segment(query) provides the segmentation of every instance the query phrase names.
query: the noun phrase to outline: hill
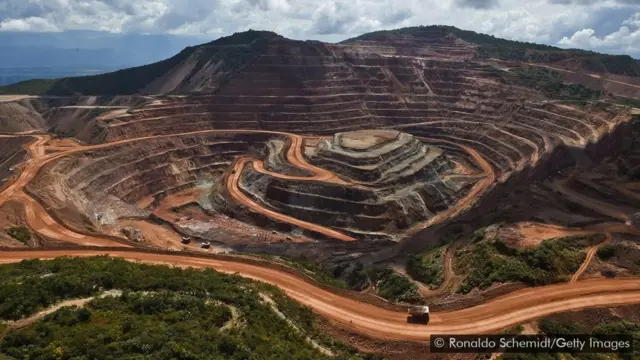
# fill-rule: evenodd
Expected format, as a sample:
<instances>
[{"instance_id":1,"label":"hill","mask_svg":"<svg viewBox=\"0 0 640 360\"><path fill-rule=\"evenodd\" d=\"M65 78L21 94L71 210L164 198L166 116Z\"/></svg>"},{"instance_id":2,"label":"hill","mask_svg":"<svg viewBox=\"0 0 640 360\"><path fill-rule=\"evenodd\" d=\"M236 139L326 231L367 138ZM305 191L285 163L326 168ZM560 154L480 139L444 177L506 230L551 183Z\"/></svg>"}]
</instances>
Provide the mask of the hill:
<instances>
[{"instance_id":1,"label":"hill","mask_svg":"<svg viewBox=\"0 0 640 360\"><path fill-rule=\"evenodd\" d=\"M477 46L477 58L495 58L505 60L511 60L546 63L566 61L571 60L579 62L584 69L589 71L632 76L640 76L640 65L638 61L627 55L610 55L579 49L564 49L548 45L502 39L489 35L461 29L451 26L434 25L436 26L426 26L410 27L393 30L385 30L368 33L355 38L347 39L341 43L346 44L354 44L360 41L378 41L412 37L417 38L442 37L451 36Z\"/></svg>"},{"instance_id":2,"label":"hill","mask_svg":"<svg viewBox=\"0 0 640 360\"><path fill-rule=\"evenodd\" d=\"M284 41L295 47L305 42L286 39L272 32L248 30L201 45L186 48L171 58L151 64L99 75L63 78L54 80L44 79L31 80L0 87L0 94L63 95L114 95L172 93L214 93L238 71L254 61L265 51L269 43L276 41ZM473 59L496 59L511 61L558 64L565 68L629 76L640 76L640 64L628 55L609 55L575 49L563 49L547 45L507 40L450 26L423 26L373 32L343 41L338 45L353 45L364 44L402 47L411 42L415 44L451 44L457 46L467 45L466 54Z\"/></svg>"},{"instance_id":3,"label":"hill","mask_svg":"<svg viewBox=\"0 0 640 360\"><path fill-rule=\"evenodd\" d=\"M242 67L262 51L266 40L280 38L275 33L251 30L219 39L215 41L197 46L186 48L176 55L168 59L151 64L93 76L71 77L51 80L47 79L40 79L21 82L0 88L0 94L66 95L125 95L141 93L188 92L205 90L212 91L226 80L234 70Z\"/></svg>"}]
</instances>

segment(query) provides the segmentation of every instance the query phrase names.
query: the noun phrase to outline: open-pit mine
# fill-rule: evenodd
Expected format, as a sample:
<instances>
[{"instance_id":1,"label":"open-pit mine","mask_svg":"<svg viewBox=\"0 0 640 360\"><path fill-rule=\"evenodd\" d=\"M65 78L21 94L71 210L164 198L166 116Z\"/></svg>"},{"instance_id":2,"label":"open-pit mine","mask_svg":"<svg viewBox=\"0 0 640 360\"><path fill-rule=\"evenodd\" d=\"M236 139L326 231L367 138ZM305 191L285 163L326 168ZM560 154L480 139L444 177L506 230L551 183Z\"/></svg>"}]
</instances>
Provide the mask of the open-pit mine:
<instances>
[{"instance_id":1,"label":"open-pit mine","mask_svg":"<svg viewBox=\"0 0 640 360\"><path fill-rule=\"evenodd\" d=\"M613 264L595 259L598 248L618 244L640 255L640 111L615 100L639 96L640 77L600 73L555 59L572 56L570 51L551 48L538 58L508 59L489 53L482 37L469 38L446 27L423 27L405 31L373 33L338 44L290 40L269 32L249 31L190 48L163 62L104 75L59 80L42 94L0 96L0 226L4 229L27 228L31 236L29 241L20 241L10 232L0 231L0 263L29 258L104 254L155 263L214 268L282 286L288 295L342 326L376 339L426 341L431 333L465 333L497 331L548 314L587 307L640 303L640 257ZM457 263L465 248L478 242L477 229L494 229L505 242L521 249L536 247L545 240L574 236L602 235L605 241L584 247L579 268L562 278L568 283L521 289L525 285L489 280L489 289L479 288L466 297L456 293L467 275ZM421 301L436 309L428 325L406 324L406 309L380 299L382 282L367 274L349 291L332 292L309 270L299 273L281 259L301 258L321 264L346 283L370 269L388 268L417 288ZM407 259L445 246L441 262L442 285L430 288L409 276L403 267ZM607 279L592 266L618 273L623 279ZM21 91L11 85L1 92ZM487 307L469 307L490 300Z\"/></svg>"}]
</instances>

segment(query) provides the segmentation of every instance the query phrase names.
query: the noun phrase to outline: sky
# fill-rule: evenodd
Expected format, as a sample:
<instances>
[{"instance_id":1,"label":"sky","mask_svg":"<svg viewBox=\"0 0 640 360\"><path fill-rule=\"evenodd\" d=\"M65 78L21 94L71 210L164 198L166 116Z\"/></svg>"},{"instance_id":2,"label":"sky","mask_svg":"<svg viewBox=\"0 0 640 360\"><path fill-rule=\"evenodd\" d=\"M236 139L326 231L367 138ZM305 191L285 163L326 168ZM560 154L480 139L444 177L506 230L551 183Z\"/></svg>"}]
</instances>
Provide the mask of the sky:
<instances>
[{"instance_id":1,"label":"sky","mask_svg":"<svg viewBox=\"0 0 640 360\"><path fill-rule=\"evenodd\" d=\"M160 34L199 36L210 39L250 29L271 30L292 39L310 39L335 42L371 31L421 25L445 24L509 39L549 44L564 47L584 48L606 53L629 54L640 59L640 0L413 0L409 1L387 0L1 0L0 5L0 32L59 32L69 30L94 30L115 33Z\"/></svg>"}]
</instances>

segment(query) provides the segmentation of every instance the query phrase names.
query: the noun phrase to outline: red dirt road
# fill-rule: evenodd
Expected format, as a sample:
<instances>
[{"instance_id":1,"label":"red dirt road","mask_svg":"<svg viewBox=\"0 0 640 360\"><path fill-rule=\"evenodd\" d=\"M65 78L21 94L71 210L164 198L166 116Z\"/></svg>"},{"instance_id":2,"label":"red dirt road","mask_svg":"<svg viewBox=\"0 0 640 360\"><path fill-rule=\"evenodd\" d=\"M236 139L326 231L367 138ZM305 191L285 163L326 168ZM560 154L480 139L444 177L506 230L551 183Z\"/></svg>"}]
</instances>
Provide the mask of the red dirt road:
<instances>
[{"instance_id":1,"label":"red dirt road","mask_svg":"<svg viewBox=\"0 0 640 360\"><path fill-rule=\"evenodd\" d=\"M246 164L252 160L244 157L237 160L235 164L233 173L229 175L227 182L227 189L232 196L240 203L259 213L279 221L285 222L310 230L323 234L330 237L345 241L354 241L355 239L332 229L297 219L284 214L280 213L264 208L244 194L238 187L238 183L242 172ZM253 160L254 164L257 161Z\"/></svg>"},{"instance_id":2,"label":"red dirt road","mask_svg":"<svg viewBox=\"0 0 640 360\"><path fill-rule=\"evenodd\" d=\"M333 182L342 184L346 183L327 170L313 166L304 160L302 149L304 139L299 135L288 133L257 130L205 130L176 134L152 136L118 141L96 145L78 146L67 149L54 148L60 152L45 155L45 144L51 140L51 135L33 135L37 139L26 147L31 157L24 166L19 177L0 193L0 205L12 197L24 202L27 210L32 215L27 217L29 226L42 235L56 240L65 241L81 244L99 246L122 246L122 244L102 238L96 237L89 238L84 235L75 233L52 221L47 221L52 218L39 204L24 193L23 189L36 175L40 168L51 161L73 153L109 147L132 142L170 136L193 135L211 133L233 133L237 132L266 133L288 136L292 139L292 143L287 153L288 161L298 167L308 170L315 175L308 177L295 177L271 172L264 169L262 162L257 160L253 160L257 170L281 178L302 181L308 180ZM296 219L264 208L252 201L238 190L236 182L235 186L228 185L229 190L239 202L258 212L278 220L290 223L340 240L351 241L355 239L331 229ZM44 219L47 229L41 223L34 221ZM240 169L237 177L233 177L237 183L240 173Z\"/></svg>"},{"instance_id":3,"label":"red dirt road","mask_svg":"<svg viewBox=\"0 0 640 360\"><path fill-rule=\"evenodd\" d=\"M39 234L47 238L55 240L89 246L131 247L105 237L84 235L68 229L56 222L42 206L42 205L24 192L24 188L36 175L40 168L50 161L61 157L72 152L81 151L85 147L79 147L69 151L51 154L46 154L44 147L47 142L51 140L51 135L32 135L37 139L26 147L31 158L22 166L22 170L19 176L4 189L0 194L0 206L9 199L13 199L22 203L25 208L26 221L30 228Z\"/></svg>"},{"instance_id":4,"label":"red dirt road","mask_svg":"<svg viewBox=\"0 0 640 360\"><path fill-rule=\"evenodd\" d=\"M289 273L259 266L226 260L193 257L189 256L126 251L112 251L80 250L73 250L15 251L0 253L0 263L10 263L28 259L47 259L62 256L93 256L106 254L132 261L157 264L164 264L181 267L212 268L225 273L238 273L243 276L275 285L282 289L290 297L311 308L317 313L342 324L360 333L380 339L395 340L427 341L432 333L486 333L499 331L510 326L554 313L593 307L640 303L640 278L586 280L575 283L524 289L495 299L483 305L453 312L431 313L429 325L407 324L407 313L387 310L340 296L317 287Z\"/></svg>"},{"instance_id":5,"label":"red dirt road","mask_svg":"<svg viewBox=\"0 0 640 360\"><path fill-rule=\"evenodd\" d=\"M436 142L441 142L453 145L459 147L471 155L475 162L483 169L483 173L479 175L482 179L476 183L468 194L446 210L437 214L437 215L425 222L412 227L407 234L412 234L420 230L442 221L447 218L453 217L459 214L469 205L474 201L490 186L496 182L496 174L492 166L481 154L471 147L446 140L423 137L415 137L419 139Z\"/></svg>"},{"instance_id":6,"label":"red dirt road","mask_svg":"<svg viewBox=\"0 0 640 360\"><path fill-rule=\"evenodd\" d=\"M612 239L611 233L605 233L606 239L601 243L597 245L592 247L588 250L587 255L583 263L570 280L570 283L574 283L578 281L581 275L585 272L592 260L598 249L604 245L608 244Z\"/></svg>"}]
</instances>

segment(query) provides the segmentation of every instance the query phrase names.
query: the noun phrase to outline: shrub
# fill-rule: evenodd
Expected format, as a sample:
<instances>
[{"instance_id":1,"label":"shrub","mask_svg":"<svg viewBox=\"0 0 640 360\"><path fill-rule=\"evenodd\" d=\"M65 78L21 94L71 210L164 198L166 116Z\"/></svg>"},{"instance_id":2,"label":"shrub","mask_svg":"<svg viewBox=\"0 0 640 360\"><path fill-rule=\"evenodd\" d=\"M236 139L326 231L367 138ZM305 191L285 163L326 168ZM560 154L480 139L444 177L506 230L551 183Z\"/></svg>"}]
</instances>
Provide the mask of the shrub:
<instances>
[{"instance_id":1,"label":"shrub","mask_svg":"<svg viewBox=\"0 0 640 360\"><path fill-rule=\"evenodd\" d=\"M545 96L549 98L569 100L576 100L585 104L584 100L598 99L600 96L600 91L591 89L579 84L565 84L558 73L549 70L536 67L513 68L510 72L503 75L506 81L513 84L533 88L542 92Z\"/></svg>"},{"instance_id":2,"label":"shrub","mask_svg":"<svg viewBox=\"0 0 640 360\"><path fill-rule=\"evenodd\" d=\"M507 335L517 335L521 334L524 330L524 329L523 325L519 324L512 326L502 331L501 333Z\"/></svg>"},{"instance_id":3,"label":"shrub","mask_svg":"<svg viewBox=\"0 0 640 360\"><path fill-rule=\"evenodd\" d=\"M438 287L444 282L444 254L446 250L445 248L439 248L424 254L420 254L412 256L409 259L406 266L407 273L414 279L419 281L432 287Z\"/></svg>"},{"instance_id":4,"label":"shrub","mask_svg":"<svg viewBox=\"0 0 640 360\"><path fill-rule=\"evenodd\" d=\"M6 230L6 233L10 236L26 245L28 245L30 238L31 240L31 235L29 229L23 226L21 227L12 227Z\"/></svg>"},{"instance_id":5,"label":"shrub","mask_svg":"<svg viewBox=\"0 0 640 360\"><path fill-rule=\"evenodd\" d=\"M390 268L378 268L371 271L371 276L379 295L384 298L394 302L420 303L424 300L419 293L417 285L412 282L404 276L397 274Z\"/></svg>"},{"instance_id":6,"label":"shrub","mask_svg":"<svg viewBox=\"0 0 640 360\"><path fill-rule=\"evenodd\" d=\"M585 257L582 244L575 238L565 238L545 241L535 249L526 249L522 250L509 247L500 239L488 239L474 244L469 248L462 250L456 251L456 272L467 274L460 287L459 292L466 293L477 287L484 289L494 283L521 282L534 286L539 285L544 285L563 280L578 269Z\"/></svg>"},{"instance_id":7,"label":"shrub","mask_svg":"<svg viewBox=\"0 0 640 360\"><path fill-rule=\"evenodd\" d=\"M615 255L615 247L609 244L608 244L601 247L597 250L597 255L600 259L604 260L608 260L609 259Z\"/></svg>"}]
</instances>

